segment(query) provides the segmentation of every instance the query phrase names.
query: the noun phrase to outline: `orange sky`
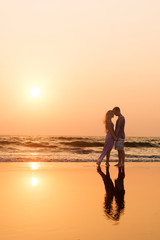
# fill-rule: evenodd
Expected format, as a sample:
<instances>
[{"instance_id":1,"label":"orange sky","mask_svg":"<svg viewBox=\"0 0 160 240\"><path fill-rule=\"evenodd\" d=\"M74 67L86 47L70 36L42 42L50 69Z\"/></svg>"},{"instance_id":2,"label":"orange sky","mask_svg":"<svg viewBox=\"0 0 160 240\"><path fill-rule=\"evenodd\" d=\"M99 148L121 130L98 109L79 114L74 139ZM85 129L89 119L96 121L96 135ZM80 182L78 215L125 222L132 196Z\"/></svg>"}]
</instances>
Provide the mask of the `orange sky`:
<instances>
[{"instance_id":1,"label":"orange sky","mask_svg":"<svg viewBox=\"0 0 160 240\"><path fill-rule=\"evenodd\" d=\"M120 1L88 0L77 1L73 0L62 0L56 1L52 0L30 0L26 1L14 0L0 1L0 37L1 41L0 50L0 105L1 111L0 134L13 134L90 135L105 135L104 128L102 121L107 110L111 109L115 106L119 106L126 118L126 136L160 136L160 129L159 125L160 119L160 72L159 68L160 56L160 18L159 14L160 2L156 0L151 1L143 0L124 0ZM33 86L38 86L42 91L38 98L31 97L29 93Z\"/></svg>"}]
</instances>

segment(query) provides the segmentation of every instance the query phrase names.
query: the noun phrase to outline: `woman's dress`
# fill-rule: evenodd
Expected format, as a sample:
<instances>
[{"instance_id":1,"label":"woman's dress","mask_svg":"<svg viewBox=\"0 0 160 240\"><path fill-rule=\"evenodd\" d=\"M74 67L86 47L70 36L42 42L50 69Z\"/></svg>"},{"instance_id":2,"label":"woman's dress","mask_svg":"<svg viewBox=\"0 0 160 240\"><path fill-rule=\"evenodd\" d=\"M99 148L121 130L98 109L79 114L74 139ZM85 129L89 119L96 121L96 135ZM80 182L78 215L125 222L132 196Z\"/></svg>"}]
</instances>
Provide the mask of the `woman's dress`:
<instances>
[{"instance_id":1,"label":"woman's dress","mask_svg":"<svg viewBox=\"0 0 160 240\"><path fill-rule=\"evenodd\" d=\"M98 165L101 163L107 152L112 150L114 143L114 139L110 131L108 130L105 140L104 148L103 149L102 153L98 159L97 162ZM111 127L114 133L114 126L112 122L111 123Z\"/></svg>"}]
</instances>

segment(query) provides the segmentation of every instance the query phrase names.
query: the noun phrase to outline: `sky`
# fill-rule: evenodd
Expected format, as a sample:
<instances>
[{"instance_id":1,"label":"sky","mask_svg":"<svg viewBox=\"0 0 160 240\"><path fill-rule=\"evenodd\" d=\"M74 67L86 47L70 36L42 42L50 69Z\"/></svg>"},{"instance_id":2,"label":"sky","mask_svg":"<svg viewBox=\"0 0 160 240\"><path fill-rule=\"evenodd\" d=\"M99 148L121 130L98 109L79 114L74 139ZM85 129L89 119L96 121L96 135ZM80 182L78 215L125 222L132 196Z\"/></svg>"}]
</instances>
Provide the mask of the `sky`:
<instances>
[{"instance_id":1,"label":"sky","mask_svg":"<svg viewBox=\"0 0 160 240\"><path fill-rule=\"evenodd\" d=\"M120 0L109 1L105 0L83 0L79 1L73 0L23 0L6 0L0 2L0 37L1 41L0 48L0 107L1 111L0 126L0 135L70 135L101 136L105 134L103 121L105 112L118 105L126 119L126 136L160 136L160 66L160 17L159 13L160 1L156 0ZM39 93L35 97L31 92L36 88ZM116 117L112 120L115 124Z\"/></svg>"}]
</instances>

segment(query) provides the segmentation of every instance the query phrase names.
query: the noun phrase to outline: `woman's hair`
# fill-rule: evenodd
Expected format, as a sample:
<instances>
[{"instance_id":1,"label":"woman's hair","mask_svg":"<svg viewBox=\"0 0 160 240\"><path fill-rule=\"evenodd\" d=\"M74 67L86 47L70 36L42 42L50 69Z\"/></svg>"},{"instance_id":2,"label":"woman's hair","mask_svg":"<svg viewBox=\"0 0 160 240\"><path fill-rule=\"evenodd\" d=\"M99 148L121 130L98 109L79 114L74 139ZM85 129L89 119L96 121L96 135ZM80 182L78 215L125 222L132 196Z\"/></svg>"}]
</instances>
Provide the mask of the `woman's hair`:
<instances>
[{"instance_id":1,"label":"woman's hair","mask_svg":"<svg viewBox=\"0 0 160 240\"><path fill-rule=\"evenodd\" d=\"M108 131L108 124L110 123L111 119L111 114L113 114L113 112L114 111L110 110L106 113L104 122L105 126L106 132Z\"/></svg>"}]
</instances>

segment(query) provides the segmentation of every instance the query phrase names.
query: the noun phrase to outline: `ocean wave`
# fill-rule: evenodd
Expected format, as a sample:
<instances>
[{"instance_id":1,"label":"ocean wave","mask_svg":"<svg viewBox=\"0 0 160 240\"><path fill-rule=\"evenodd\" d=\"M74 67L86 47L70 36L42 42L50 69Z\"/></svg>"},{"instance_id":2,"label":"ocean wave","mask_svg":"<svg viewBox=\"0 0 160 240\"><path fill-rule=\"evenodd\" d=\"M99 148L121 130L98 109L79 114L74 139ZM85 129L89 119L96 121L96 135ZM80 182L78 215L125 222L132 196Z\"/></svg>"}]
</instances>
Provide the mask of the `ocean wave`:
<instances>
[{"instance_id":1,"label":"ocean wave","mask_svg":"<svg viewBox=\"0 0 160 240\"><path fill-rule=\"evenodd\" d=\"M79 154L89 154L94 152L94 150L90 150L80 149L76 149L78 150L74 150L73 152Z\"/></svg>"},{"instance_id":2,"label":"ocean wave","mask_svg":"<svg viewBox=\"0 0 160 240\"><path fill-rule=\"evenodd\" d=\"M28 158L0 158L0 162L27 162L25 163L30 162L54 162L52 163L56 162L58 163L63 162L72 163L76 162L75 163L79 162L83 163L87 162L86 163L90 162L91 163L96 163L97 160L93 159L52 159L36 158L31 158L32 157ZM160 159L150 158L152 159L145 159L147 158L142 159L138 159L132 158L134 159L126 159L125 162L128 163L136 162L139 163L152 163L150 162L160 163ZM117 159L113 160L110 160L110 162L117 162Z\"/></svg>"},{"instance_id":3,"label":"ocean wave","mask_svg":"<svg viewBox=\"0 0 160 240\"><path fill-rule=\"evenodd\" d=\"M103 143L101 142L93 142L79 141L74 141L70 142L61 142L61 144L72 146L77 147L100 147L104 146L104 141Z\"/></svg>"},{"instance_id":4,"label":"ocean wave","mask_svg":"<svg viewBox=\"0 0 160 240\"><path fill-rule=\"evenodd\" d=\"M92 141L94 142L86 141L70 141L65 142L61 142L61 144L62 144L74 147L102 147L104 146L104 142L100 141ZM124 143L125 147L136 148L157 148L160 147L156 144L151 143L147 142L126 142Z\"/></svg>"},{"instance_id":5,"label":"ocean wave","mask_svg":"<svg viewBox=\"0 0 160 240\"><path fill-rule=\"evenodd\" d=\"M3 138L0 139L0 148L4 147L4 149L7 145L11 145L21 147L42 148L56 148L61 150L62 149L64 145L71 148L77 148L75 147L84 148L96 148L103 147L104 145L104 138L98 138L78 137L65 137L61 136L63 137L50 137L46 138L40 137L22 137L16 138L10 137L12 138L7 137ZM137 139L137 141L127 141L128 139L126 139L125 146L125 147L132 148L160 148L160 144L159 140L155 140L151 141L152 140L146 141L141 140L143 141Z\"/></svg>"},{"instance_id":6,"label":"ocean wave","mask_svg":"<svg viewBox=\"0 0 160 240\"><path fill-rule=\"evenodd\" d=\"M149 159L147 158L152 159L160 159L160 155L136 155L126 154L126 156L125 154L126 158L135 158L140 159L138 158Z\"/></svg>"},{"instance_id":7,"label":"ocean wave","mask_svg":"<svg viewBox=\"0 0 160 240\"><path fill-rule=\"evenodd\" d=\"M49 143L46 142L46 143L41 142L43 143L31 142L33 141L27 142L19 142L11 141L7 141L3 140L5 141L0 141L0 148L3 148L4 146L6 147L8 145L19 146L20 148L20 146L24 147L39 148L55 148L58 147L54 145L50 145Z\"/></svg>"},{"instance_id":8,"label":"ocean wave","mask_svg":"<svg viewBox=\"0 0 160 240\"><path fill-rule=\"evenodd\" d=\"M53 137L52 139L53 139L56 140L54 139L63 140L68 140L66 141L71 140L87 140L90 138L86 137L66 137L60 136L62 137L55 137L57 138Z\"/></svg>"},{"instance_id":9,"label":"ocean wave","mask_svg":"<svg viewBox=\"0 0 160 240\"><path fill-rule=\"evenodd\" d=\"M155 144L147 142L125 142L124 146L125 144L125 147L138 148L142 147L142 148L144 147L147 148L145 147L150 148L155 148L160 147Z\"/></svg>"},{"instance_id":10,"label":"ocean wave","mask_svg":"<svg viewBox=\"0 0 160 240\"><path fill-rule=\"evenodd\" d=\"M55 148L58 146L52 145L47 144L49 143L40 143L32 142L29 142L22 144L27 147L38 148Z\"/></svg>"},{"instance_id":11,"label":"ocean wave","mask_svg":"<svg viewBox=\"0 0 160 240\"><path fill-rule=\"evenodd\" d=\"M5 140L1 140L0 143L0 145L11 145L9 144L17 145L21 145L21 142L14 141L8 140L9 141Z\"/></svg>"}]
</instances>

